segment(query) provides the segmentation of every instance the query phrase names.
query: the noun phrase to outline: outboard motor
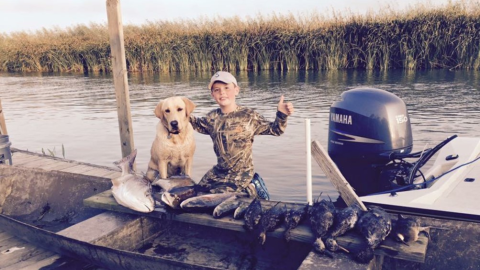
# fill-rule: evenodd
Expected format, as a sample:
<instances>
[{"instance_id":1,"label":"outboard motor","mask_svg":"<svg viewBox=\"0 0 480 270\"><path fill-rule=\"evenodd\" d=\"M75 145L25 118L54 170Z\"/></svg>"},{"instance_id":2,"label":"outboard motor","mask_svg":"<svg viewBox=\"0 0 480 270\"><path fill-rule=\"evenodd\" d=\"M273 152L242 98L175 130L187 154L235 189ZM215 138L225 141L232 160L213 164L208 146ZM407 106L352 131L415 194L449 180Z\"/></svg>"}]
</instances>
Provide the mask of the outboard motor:
<instances>
[{"instance_id":1,"label":"outboard motor","mask_svg":"<svg viewBox=\"0 0 480 270\"><path fill-rule=\"evenodd\" d=\"M393 94L383 90L371 88L361 88L346 91L341 94L341 99L333 104L330 109L329 133L328 142L328 153L337 166L359 196L370 194L383 190L379 177L383 167L397 156L407 154L412 151L413 145L412 133L408 114L405 103L400 98Z\"/></svg>"}]
</instances>

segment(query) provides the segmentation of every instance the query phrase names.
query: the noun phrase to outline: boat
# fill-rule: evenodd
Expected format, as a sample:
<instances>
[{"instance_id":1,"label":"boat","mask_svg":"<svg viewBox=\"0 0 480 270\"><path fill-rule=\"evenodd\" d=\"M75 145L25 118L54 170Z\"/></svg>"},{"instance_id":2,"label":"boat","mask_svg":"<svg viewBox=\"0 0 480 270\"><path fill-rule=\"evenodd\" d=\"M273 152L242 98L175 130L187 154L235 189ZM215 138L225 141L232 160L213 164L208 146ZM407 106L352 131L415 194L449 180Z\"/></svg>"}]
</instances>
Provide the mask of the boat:
<instances>
[{"instance_id":1,"label":"boat","mask_svg":"<svg viewBox=\"0 0 480 270\"><path fill-rule=\"evenodd\" d=\"M152 213L142 213L134 211L117 204L111 193L111 180L103 177L88 176L80 174L4 165L0 165L0 233L14 236L35 246L17 251L22 261L0 260L0 268L10 269L52 267L63 258L72 258L76 261L109 269L273 269L313 269L311 263L312 258L322 258L317 254L312 253L312 245L314 238L308 226L303 224L293 230L291 241L286 243L283 238L284 227L269 233L265 245L261 246L243 229L243 220L236 220L231 216L215 218L208 212L193 213L173 211L159 204ZM377 254L419 262L424 262L428 240L426 237L409 248L388 238L376 251ZM361 246L360 237L353 232L339 238L338 242L352 251ZM0 242L0 257L5 256L4 251L18 248L19 240L6 243ZM36 254L58 253L48 258L42 257L37 260ZM262 204L267 209L279 202L266 202ZM284 202L288 206L298 206L303 204ZM41 253L37 248L42 248L48 253Z\"/></svg>"},{"instance_id":2,"label":"boat","mask_svg":"<svg viewBox=\"0 0 480 270\"><path fill-rule=\"evenodd\" d=\"M480 202L480 197L478 193L480 189L480 138L462 137L453 139L440 149L434 160L433 164L424 175L424 180L418 181L414 183L414 187L408 190L389 191L360 197L363 202L367 204L375 204L394 211L404 213L417 213L426 216L465 220L480 222L480 209L478 206Z\"/></svg>"},{"instance_id":3,"label":"boat","mask_svg":"<svg viewBox=\"0 0 480 270\"><path fill-rule=\"evenodd\" d=\"M274 268L283 265L292 269L298 267L311 250L310 243L294 241L288 245L279 238L269 239L265 247L252 248L246 239L245 232L221 228L217 226L203 226L171 219L175 214L169 213L160 207L148 217L124 207L125 212L109 211L84 205L84 199L107 192L112 200L110 179L63 172L0 165L0 210L0 230L55 253L109 269L209 269ZM199 215L198 219L209 222L216 221L210 214L190 214L190 219ZM0 268L9 267L0 262ZM12 247L3 246L5 250ZM115 207L123 207L115 203ZM205 217L211 217L210 221Z\"/></svg>"},{"instance_id":4,"label":"boat","mask_svg":"<svg viewBox=\"0 0 480 270\"><path fill-rule=\"evenodd\" d=\"M381 89L364 87L345 91L330 109L328 154L346 179L353 187L363 203L367 205L377 205L394 212L448 219L464 220L480 222L480 197L477 193L480 188L480 138L462 137L453 134L433 147L412 153L413 145L413 137L410 118L405 103L394 94Z\"/></svg>"}]
</instances>

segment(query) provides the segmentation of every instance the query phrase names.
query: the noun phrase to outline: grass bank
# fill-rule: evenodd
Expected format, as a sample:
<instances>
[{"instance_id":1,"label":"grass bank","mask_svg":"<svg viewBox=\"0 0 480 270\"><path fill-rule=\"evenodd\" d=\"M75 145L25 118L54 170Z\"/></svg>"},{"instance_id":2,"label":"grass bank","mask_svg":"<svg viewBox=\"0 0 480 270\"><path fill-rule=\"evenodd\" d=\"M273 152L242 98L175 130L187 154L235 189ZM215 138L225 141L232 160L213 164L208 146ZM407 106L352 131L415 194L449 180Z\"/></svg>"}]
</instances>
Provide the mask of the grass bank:
<instances>
[{"instance_id":1,"label":"grass bank","mask_svg":"<svg viewBox=\"0 0 480 270\"><path fill-rule=\"evenodd\" d=\"M140 26L130 25L124 26L127 67L130 72L170 72L224 70L324 70L347 69L408 69L412 70L441 68L458 69L480 69L480 0L457 2L435 8L418 5L405 12L398 12L387 9L382 13L361 16L332 14L328 16L315 14L303 17L293 16L260 16L245 20L238 18L219 18L207 20L149 22ZM111 66L107 25L92 24L88 26L80 25L64 29L44 29L35 33L19 32L8 34L0 34L0 71L89 72L110 72Z\"/></svg>"}]
</instances>

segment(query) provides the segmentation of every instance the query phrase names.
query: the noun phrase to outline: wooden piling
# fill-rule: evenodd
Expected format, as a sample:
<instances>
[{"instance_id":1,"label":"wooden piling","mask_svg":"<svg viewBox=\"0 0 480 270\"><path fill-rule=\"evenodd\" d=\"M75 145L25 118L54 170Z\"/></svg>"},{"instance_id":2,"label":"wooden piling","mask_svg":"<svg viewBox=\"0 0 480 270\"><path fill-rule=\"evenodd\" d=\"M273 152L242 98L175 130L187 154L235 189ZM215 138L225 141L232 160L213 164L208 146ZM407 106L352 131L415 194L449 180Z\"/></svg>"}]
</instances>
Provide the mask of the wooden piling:
<instances>
[{"instance_id":1,"label":"wooden piling","mask_svg":"<svg viewBox=\"0 0 480 270\"><path fill-rule=\"evenodd\" d=\"M0 135L8 135L7 129L2 106L1 102L1 98L0 101Z\"/></svg>"},{"instance_id":2,"label":"wooden piling","mask_svg":"<svg viewBox=\"0 0 480 270\"><path fill-rule=\"evenodd\" d=\"M121 143L122 155L124 157L130 154L134 150L134 146L132 122L130 108L130 103L128 83L128 75L126 65L124 42L124 37L120 4L120 0L107 0L106 5L108 21L108 26L110 41L112 65L117 105L117 110Z\"/></svg>"},{"instance_id":3,"label":"wooden piling","mask_svg":"<svg viewBox=\"0 0 480 270\"><path fill-rule=\"evenodd\" d=\"M336 165L325 150L318 141L312 141L312 155L327 177L336 188L340 195L347 205L358 204L365 212L367 209L363 203L356 194L351 186L344 177Z\"/></svg>"}]
</instances>

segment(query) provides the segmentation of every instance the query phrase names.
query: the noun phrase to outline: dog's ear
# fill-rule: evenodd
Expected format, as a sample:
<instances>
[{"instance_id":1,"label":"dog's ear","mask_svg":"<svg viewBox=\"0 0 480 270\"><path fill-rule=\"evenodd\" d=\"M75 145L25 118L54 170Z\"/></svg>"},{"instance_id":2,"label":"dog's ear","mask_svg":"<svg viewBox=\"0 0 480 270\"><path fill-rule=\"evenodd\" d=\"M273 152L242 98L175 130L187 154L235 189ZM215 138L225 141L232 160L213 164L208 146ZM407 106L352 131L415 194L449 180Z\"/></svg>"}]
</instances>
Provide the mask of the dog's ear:
<instances>
[{"instance_id":1,"label":"dog's ear","mask_svg":"<svg viewBox=\"0 0 480 270\"><path fill-rule=\"evenodd\" d=\"M155 116L160 119L162 119L164 115L163 112L162 107L163 103L163 99L162 101L160 101L157 105L154 110Z\"/></svg>"},{"instance_id":2,"label":"dog's ear","mask_svg":"<svg viewBox=\"0 0 480 270\"><path fill-rule=\"evenodd\" d=\"M191 113L195 108L196 107L195 103L191 101L191 100L186 97L182 97L182 99L184 102L186 106L186 116L189 117Z\"/></svg>"}]
</instances>

